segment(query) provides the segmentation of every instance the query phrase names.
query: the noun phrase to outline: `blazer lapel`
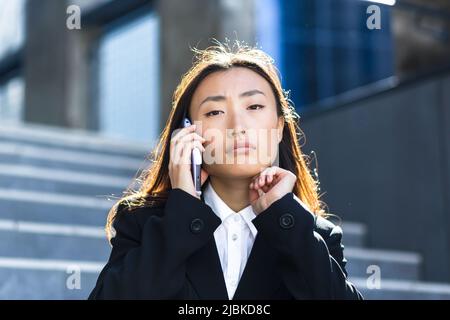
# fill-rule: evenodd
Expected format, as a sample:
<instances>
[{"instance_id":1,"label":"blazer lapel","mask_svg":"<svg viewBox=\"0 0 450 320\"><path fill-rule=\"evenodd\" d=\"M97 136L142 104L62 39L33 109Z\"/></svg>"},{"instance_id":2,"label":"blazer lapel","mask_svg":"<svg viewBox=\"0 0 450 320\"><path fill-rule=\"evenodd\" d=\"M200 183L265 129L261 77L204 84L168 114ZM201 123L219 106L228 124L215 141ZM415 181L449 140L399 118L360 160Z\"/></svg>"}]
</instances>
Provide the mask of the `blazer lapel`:
<instances>
[{"instance_id":1,"label":"blazer lapel","mask_svg":"<svg viewBox=\"0 0 450 320\"><path fill-rule=\"evenodd\" d=\"M274 292L281 286L282 282L277 269L278 254L262 236L258 233L256 237L248 260L235 293L233 300L269 299L272 298Z\"/></svg>"},{"instance_id":2,"label":"blazer lapel","mask_svg":"<svg viewBox=\"0 0 450 320\"><path fill-rule=\"evenodd\" d=\"M268 299L272 298L272 294L281 286L282 282L277 269L278 254L262 236L258 233L237 288L232 300L251 299ZM191 256L187 263L187 275L190 280L200 299L228 300L228 294L217 248L214 237L211 237L207 244ZM203 192L201 198L204 201Z\"/></svg>"},{"instance_id":3,"label":"blazer lapel","mask_svg":"<svg viewBox=\"0 0 450 320\"><path fill-rule=\"evenodd\" d=\"M257 234L256 238L246 265L232 300L270 299L275 291L281 286L282 282L277 269L278 256L276 251L266 242L264 238ZM213 236L205 246L200 249L190 257L187 263L187 275L198 295L200 299L228 300L228 295L217 249Z\"/></svg>"},{"instance_id":4,"label":"blazer lapel","mask_svg":"<svg viewBox=\"0 0 450 320\"><path fill-rule=\"evenodd\" d=\"M214 237L211 238L206 245L194 253L189 259L187 263L187 276L191 281L194 288L198 294L200 299L228 300L228 295L217 249Z\"/></svg>"}]
</instances>

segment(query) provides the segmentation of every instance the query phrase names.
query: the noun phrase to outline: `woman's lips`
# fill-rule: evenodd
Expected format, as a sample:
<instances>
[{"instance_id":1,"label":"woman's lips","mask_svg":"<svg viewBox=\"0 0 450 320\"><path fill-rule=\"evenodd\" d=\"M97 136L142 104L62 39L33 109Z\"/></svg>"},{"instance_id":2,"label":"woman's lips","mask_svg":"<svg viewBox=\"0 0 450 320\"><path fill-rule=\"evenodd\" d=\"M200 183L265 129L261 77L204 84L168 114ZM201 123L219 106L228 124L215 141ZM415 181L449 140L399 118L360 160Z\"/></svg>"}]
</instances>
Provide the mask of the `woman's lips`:
<instances>
[{"instance_id":1,"label":"woman's lips","mask_svg":"<svg viewBox=\"0 0 450 320\"><path fill-rule=\"evenodd\" d=\"M239 142L235 142L231 148L230 152L231 151L235 153L248 153L252 150L256 150L256 148L254 145L247 141L237 141Z\"/></svg>"}]
</instances>

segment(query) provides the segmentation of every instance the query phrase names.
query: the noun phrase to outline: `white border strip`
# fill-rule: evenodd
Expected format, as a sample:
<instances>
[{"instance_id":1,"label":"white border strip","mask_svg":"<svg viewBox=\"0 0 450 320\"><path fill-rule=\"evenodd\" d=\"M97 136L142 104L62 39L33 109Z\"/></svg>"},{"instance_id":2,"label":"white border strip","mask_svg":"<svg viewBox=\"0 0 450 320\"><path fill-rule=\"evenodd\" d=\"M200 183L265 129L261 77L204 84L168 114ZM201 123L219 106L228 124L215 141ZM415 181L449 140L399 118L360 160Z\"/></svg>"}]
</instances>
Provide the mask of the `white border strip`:
<instances>
[{"instance_id":1,"label":"white border strip","mask_svg":"<svg viewBox=\"0 0 450 320\"><path fill-rule=\"evenodd\" d=\"M366 280L364 278L354 277L350 277L349 279L358 289L367 290L380 290L397 291L418 292L425 293L450 294L450 284L440 283L427 282L411 281L395 280L389 279L385 280L381 279L380 285L380 289L368 289Z\"/></svg>"},{"instance_id":2,"label":"white border strip","mask_svg":"<svg viewBox=\"0 0 450 320\"><path fill-rule=\"evenodd\" d=\"M97 199L92 197L82 196L78 196L63 194L29 191L0 188L0 199L17 201L22 202L28 202L52 205L60 205L89 208L102 210L111 208L112 206L119 199L109 200Z\"/></svg>"},{"instance_id":3,"label":"white border strip","mask_svg":"<svg viewBox=\"0 0 450 320\"><path fill-rule=\"evenodd\" d=\"M112 168L117 169L124 169L136 171L144 165L147 165L144 155L142 158L142 162L135 158L124 156L119 156L79 151L72 151L31 145L23 143L10 143L0 142L0 154L9 155L15 155L28 158L77 164Z\"/></svg>"},{"instance_id":4,"label":"white border strip","mask_svg":"<svg viewBox=\"0 0 450 320\"><path fill-rule=\"evenodd\" d=\"M367 227L363 224L351 222L343 222L341 226L345 236L345 233L349 233L359 235L365 235L367 232Z\"/></svg>"},{"instance_id":5,"label":"white border strip","mask_svg":"<svg viewBox=\"0 0 450 320\"><path fill-rule=\"evenodd\" d=\"M103 228L99 227L95 227L76 225L63 224L43 223L10 220L4 219L0 219L0 230L13 232L26 233L36 234L43 235L50 235L73 236L93 238L106 238L106 234Z\"/></svg>"},{"instance_id":6,"label":"white border strip","mask_svg":"<svg viewBox=\"0 0 450 320\"><path fill-rule=\"evenodd\" d=\"M402 263L415 264L419 264L422 262L422 258L420 254L416 253L400 251L386 250L379 250L363 248L347 248L347 246L344 250L344 256L350 260L354 258L361 259L369 259L377 261L398 262Z\"/></svg>"},{"instance_id":7,"label":"white border strip","mask_svg":"<svg viewBox=\"0 0 450 320\"><path fill-rule=\"evenodd\" d=\"M17 126L5 125L0 126L0 137L7 137L11 139L25 139L31 142L45 142L46 144L58 146L66 148L75 147L79 147L92 150L115 151L123 153L132 153L136 155L141 154L143 155L153 148L133 141L128 141L118 138L106 137L83 130L56 128L29 124Z\"/></svg>"},{"instance_id":8,"label":"white border strip","mask_svg":"<svg viewBox=\"0 0 450 320\"><path fill-rule=\"evenodd\" d=\"M75 171L56 169L49 169L32 166L22 165L10 165L0 164L0 176L10 176L28 178L69 183L76 183L89 185L121 188L125 189L132 179L123 178L116 176L91 173L82 173Z\"/></svg>"},{"instance_id":9,"label":"white border strip","mask_svg":"<svg viewBox=\"0 0 450 320\"><path fill-rule=\"evenodd\" d=\"M74 269L78 269L83 272L94 273L99 273L102 269L106 263L99 263L87 261L65 260L58 260L36 259L14 258L0 257L0 268L21 269L34 270L55 271L59 271L70 272Z\"/></svg>"},{"instance_id":10,"label":"white border strip","mask_svg":"<svg viewBox=\"0 0 450 320\"><path fill-rule=\"evenodd\" d=\"M392 6L394 6L396 2L396 0L365 0L365 1L374 3L379 4L387 5Z\"/></svg>"}]
</instances>

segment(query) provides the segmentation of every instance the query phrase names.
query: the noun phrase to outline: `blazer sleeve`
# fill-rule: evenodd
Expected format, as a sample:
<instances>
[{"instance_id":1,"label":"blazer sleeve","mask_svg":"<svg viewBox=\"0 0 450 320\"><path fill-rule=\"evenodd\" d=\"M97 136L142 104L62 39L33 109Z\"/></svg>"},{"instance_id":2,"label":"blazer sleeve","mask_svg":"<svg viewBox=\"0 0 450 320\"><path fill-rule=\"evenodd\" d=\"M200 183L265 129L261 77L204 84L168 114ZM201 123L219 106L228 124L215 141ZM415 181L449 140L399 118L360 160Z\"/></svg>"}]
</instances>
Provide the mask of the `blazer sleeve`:
<instances>
[{"instance_id":1,"label":"blazer sleeve","mask_svg":"<svg viewBox=\"0 0 450 320\"><path fill-rule=\"evenodd\" d=\"M91 293L88 299L188 299L197 297L185 274L186 262L189 256L205 244L213 235L214 230L220 225L220 219L209 211L209 208L202 201L179 189L171 189L162 214L151 214L142 227L137 222L136 213L130 212L118 212L113 225L116 232L115 237L111 239L112 249L108 262L100 273L95 287Z\"/></svg>"},{"instance_id":2,"label":"blazer sleeve","mask_svg":"<svg viewBox=\"0 0 450 320\"><path fill-rule=\"evenodd\" d=\"M342 231L340 227L334 227L325 240L315 229L315 215L310 212L296 200L292 191L276 201L268 208L256 217L253 222L259 233L266 238L268 242L272 244L279 253L283 260L282 269L284 283L295 299L301 299L304 295L305 282L313 294L313 299L364 299L354 285L348 281L345 266L346 261L343 254L343 247L341 243Z\"/></svg>"}]
</instances>

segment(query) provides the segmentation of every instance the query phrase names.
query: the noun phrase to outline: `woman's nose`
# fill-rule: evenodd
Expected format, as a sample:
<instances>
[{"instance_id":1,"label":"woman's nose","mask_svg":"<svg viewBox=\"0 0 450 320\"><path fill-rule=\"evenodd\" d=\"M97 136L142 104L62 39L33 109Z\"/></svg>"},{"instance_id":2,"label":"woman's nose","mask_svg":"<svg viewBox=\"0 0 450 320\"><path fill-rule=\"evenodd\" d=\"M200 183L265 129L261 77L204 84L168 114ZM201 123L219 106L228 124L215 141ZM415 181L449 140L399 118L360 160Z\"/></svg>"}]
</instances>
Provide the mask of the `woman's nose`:
<instances>
[{"instance_id":1,"label":"woman's nose","mask_svg":"<svg viewBox=\"0 0 450 320\"><path fill-rule=\"evenodd\" d=\"M229 114L230 118L228 119L227 132L229 137L233 138L239 135L242 135L246 133L247 129L247 128L246 120L243 115L239 114L239 112L234 112L231 114Z\"/></svg>"},{"instance_id":2,"label":"woman's nose","mask_svg":"<svg viewBox=\"0 0 450 320\"><path fill-rule=\"evenodd\" d=\"M234 129L229 129L230 134L231 138L237 137L241 135L245 135L246 133L246 129L244 128L232 128Z\"/></svg>"}]
</instances>

